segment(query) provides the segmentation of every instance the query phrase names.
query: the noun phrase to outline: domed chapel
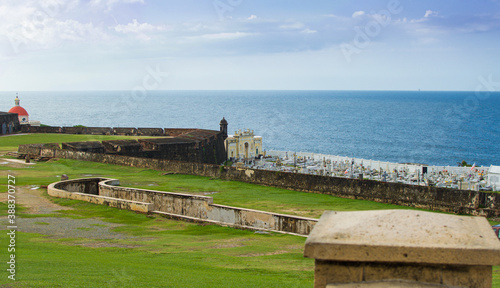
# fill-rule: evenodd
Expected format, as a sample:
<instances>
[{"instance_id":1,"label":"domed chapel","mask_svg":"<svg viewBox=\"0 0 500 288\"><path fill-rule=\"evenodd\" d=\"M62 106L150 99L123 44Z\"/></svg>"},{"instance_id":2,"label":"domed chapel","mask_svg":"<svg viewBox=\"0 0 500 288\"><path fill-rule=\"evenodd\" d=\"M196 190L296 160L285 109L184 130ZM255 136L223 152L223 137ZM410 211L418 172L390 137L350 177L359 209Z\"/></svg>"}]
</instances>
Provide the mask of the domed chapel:
<instances>
[{"instance_id":1,"label":"domed chapel","mask_svg":"<svg viewBox=\"0 0 500 288\"><path fill-rule=\"evenodd\" d=\"M18 114L20 124L29 124L29 115L27 111L22 107L20 105L20 100L16 92L15 105L15 106L11 108L8 112L10 113L14 113Z\"/></svg>"}]
</instances>

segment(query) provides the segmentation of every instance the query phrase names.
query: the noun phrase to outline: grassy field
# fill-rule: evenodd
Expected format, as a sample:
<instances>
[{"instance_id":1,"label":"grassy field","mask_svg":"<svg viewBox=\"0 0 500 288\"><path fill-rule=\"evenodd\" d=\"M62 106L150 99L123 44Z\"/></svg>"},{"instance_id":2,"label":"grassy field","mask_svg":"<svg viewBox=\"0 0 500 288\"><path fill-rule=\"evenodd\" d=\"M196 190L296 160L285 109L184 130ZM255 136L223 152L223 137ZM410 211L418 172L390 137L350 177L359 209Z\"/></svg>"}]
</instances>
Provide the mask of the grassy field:
<instances>
[{"instance_id":1,"label":"grassy field","mask_svg":"<svg viewBox=\"0 0 500 288\"><path fill-rule=\"evenodd\" d=\"M112 231L127 235L132 238L105 240L82 238L59 238L29 233L18 233L17 238L17 280L14 285L7 287L311 287L313 261L301 257L304 238L278 234L261 235L248 231L243 231L210 225L204 226L158 218L76 201L60 200L60 203L75 208L64 216L82 218L101 218L107 222L123 224ZM0 284L12 283L4 272ZM2 236L0 245L7 248L7 238ZM8 256L3 251L2 259Z\"/></svg>"},{"instance_id":2,"label":"grassy field","mask_svg":"<svg viewBox=\"0 0 500 288\"><path fill-rule=\"evenodd\" d=\"M5 137L0 137L0 151L17 151L18 146L22 144L29 144L52 143L74 142L85 141L97 141L108 140L127 139L150 138L152 137L115 136L113 135L82 135L60 134L21 134Z\"/></svg>"},{"instance_id":3,"label":"grassy field","mask_svg":"<svg viewBox=\"0 0 500 288\"><path fill-rule=\"evenodd\" d=\"M83 232L98 232L98 228L105 228L124 237L113 239L101 239L90 237L57 237L52 235L18 232L16 240L17 282L7 279L7 272L0 273L0 287L63 287L313 287L314 260L302 257L305 238L274 233L262 234L211 225L200 225L151 216L78 201L63 199L51 199L54 203L71 209L48 214L29 214L27 209L17 208L18 216L26 221L33 220L31 225L49 228L53 224L46 219L55 218L82 221L89 219L97 219L104 222L79 229ZM0 194L7 191L7 175L16 175L17 187L26 187L46 185L59 180L61 174L67 174L71 179L83 177L100 176L120 179L123 185L157 190L194 193L214 197L214 203L318 218L324 210L338 210L408 209L404 207L367 201L344 199L323 195L306 193L231 181L186 175L165 175L159 171L88 162L60 159L29 166L10 167L6 165L0 165ZM0 151L8 151L20 144L29 143L46 143L109 139L110 136L70 135L25 135L0 138ZM9 238L0 236L0 259L8 260L7 246ZM494 267L494 287L500 287L500 267ZM6 215L7 204L1 203L2 215Z\"/></svg>"}]
</instances>

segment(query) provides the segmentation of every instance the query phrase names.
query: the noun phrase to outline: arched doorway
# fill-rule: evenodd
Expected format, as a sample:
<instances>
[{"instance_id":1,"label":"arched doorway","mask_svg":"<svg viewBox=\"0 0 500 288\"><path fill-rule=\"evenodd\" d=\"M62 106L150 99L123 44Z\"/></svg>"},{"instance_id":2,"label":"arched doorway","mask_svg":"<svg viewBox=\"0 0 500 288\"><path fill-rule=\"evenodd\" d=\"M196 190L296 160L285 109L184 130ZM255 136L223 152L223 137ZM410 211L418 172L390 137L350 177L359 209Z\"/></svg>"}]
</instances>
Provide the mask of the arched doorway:
<instances>
[{"instance_id":1,"label":"arched doorway","mask_svg":"<svg viewBox=\"0 0 500 288\"><path fill-rule=\"evenodd\" d=\"M247 159L249 158L248 154L249 156L249 146L248 142L245 142L245 158Z\"/></svg>"}]
</instances>

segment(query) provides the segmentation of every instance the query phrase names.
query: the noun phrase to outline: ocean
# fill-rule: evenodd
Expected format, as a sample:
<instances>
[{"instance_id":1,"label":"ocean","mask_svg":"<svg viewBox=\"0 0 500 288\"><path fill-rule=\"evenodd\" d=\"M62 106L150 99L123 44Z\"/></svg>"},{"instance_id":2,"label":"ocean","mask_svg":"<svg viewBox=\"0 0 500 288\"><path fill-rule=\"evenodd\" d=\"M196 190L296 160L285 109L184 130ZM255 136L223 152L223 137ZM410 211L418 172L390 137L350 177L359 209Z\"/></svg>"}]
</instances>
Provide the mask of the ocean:
<instances>
[{"instance_id":1,"label":"ocean","mask_svg":"<svg viewBox=\"0 0 500 288\"><path fill-rule=\"evenodd\" d=\"M18 91L22 106L28 111L31 120L38 120L47 125L62 126L82 125L87 126L118 127L200 128L218 130L220 121L224 116L229 124L229 135L236 130L248 128L263 137L263 150L302 151L402 163L418 163L430 165L455 165L463 160L483 166L500 165L500 92L478 94L474 92L390 91L147 91L92 91L50 92ZM8 111L14 104L15 92L0 92L0 111Z\"/></svg>"}]
</instances>

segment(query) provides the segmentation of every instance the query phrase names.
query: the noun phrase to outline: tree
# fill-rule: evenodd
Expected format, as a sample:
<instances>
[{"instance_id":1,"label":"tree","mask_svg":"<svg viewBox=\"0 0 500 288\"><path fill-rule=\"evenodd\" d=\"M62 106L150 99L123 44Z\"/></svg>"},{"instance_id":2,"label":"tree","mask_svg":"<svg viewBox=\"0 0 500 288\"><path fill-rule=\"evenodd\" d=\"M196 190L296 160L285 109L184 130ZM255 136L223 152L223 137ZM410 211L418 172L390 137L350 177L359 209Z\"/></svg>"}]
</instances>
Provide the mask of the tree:
<instances>
[{"instance_id":1,"label":"tree","mask_svg":"<svg viewBox=\"0 0 500 288\"><path fill-rule=\"evenodd\" d=\"M472 164L468 164L464 159L462 162L457 162L458 166L461 167L472 167Z\"/></svg>"}]
</instances>

